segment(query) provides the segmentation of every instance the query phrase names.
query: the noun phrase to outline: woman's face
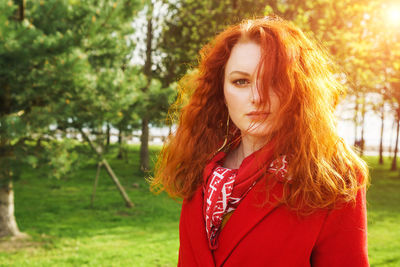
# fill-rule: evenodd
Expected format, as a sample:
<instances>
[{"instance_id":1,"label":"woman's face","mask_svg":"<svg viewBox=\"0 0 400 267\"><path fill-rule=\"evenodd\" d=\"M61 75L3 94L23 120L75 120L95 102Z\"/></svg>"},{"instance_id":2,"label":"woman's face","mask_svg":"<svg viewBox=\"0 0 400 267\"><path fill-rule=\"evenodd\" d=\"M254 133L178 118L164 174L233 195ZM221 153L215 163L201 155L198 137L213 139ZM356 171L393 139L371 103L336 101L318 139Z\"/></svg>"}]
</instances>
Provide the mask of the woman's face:
<instances>
[{"instance_id":1,"label":"woman's face","mask_svg":"<svg viewBox=\"0 0 400 267\"><path fill-rule=\"evenodd\" d=\"M224 92L225 100L228 110L231 119L241 132L242 134L247 134L254 137L266 137L272 133L271 122L279 107L279 100L274 90L270 89L269 94L270 104L266 106L260 105L261 98L257 88L257 68L261 58L261 48L257 43L251 42L240 42L233 47L225 68L224 83Z\"/></svg>"}]
</instances>

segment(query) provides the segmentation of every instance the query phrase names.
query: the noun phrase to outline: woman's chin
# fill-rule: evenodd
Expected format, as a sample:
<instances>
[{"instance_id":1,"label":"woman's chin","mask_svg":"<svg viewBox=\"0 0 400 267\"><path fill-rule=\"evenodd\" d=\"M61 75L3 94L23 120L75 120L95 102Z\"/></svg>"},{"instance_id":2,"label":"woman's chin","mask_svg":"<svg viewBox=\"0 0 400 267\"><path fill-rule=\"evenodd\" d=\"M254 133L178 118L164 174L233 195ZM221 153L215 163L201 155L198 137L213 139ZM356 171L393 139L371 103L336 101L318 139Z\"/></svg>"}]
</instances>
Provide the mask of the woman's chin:
<instances>
[{"instance_id":1,"label":"woman's chin","mask_svg":"<svg viewBox=\"0 0 400 267\"><path fill-rule=\"evenodd\" d=\"M246 131L242 131L242 136L246 135L247 136L251 138L264 139L268 140L271 134L271 131L268 129L261 129L257 128L259 129L251 129Z\"/></svg>"}]
</instances>

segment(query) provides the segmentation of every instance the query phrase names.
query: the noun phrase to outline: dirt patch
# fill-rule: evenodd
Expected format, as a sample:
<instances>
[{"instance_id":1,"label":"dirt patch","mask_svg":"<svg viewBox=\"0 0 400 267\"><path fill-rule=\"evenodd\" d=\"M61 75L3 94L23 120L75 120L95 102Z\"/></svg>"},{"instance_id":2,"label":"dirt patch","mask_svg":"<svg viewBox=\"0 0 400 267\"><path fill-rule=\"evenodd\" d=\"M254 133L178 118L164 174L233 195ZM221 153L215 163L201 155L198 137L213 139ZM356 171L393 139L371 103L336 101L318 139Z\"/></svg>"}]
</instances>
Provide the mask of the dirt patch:
<instances>
[{"instance_id":1,"label":"dirt patch","mask_svg":"<svg viewBox=\"0 0 400 267\"><path fill-rule=\"evenodd\" d=\"M41 246L42 244L41 242L37 242L33 241L31 237L25 234L22 234L22 235L5 239L0 239L0 251L3 252L13 252L21 250L33 250Z\"/></svg>"}]
</instances>

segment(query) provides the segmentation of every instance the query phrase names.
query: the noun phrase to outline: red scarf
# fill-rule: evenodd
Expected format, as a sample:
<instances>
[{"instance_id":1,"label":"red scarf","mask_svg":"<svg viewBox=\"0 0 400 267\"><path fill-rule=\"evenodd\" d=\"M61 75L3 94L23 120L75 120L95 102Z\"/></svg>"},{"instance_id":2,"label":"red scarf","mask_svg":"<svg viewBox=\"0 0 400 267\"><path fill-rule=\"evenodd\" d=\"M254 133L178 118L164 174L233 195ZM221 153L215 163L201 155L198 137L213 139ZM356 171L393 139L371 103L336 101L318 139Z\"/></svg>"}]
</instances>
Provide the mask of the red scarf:
<instances>
[{"instance_id":1,"label":"red scarf","mask_svg":"<svg viewBox=\"0 0 400 267\"><path fill-rule=\"evenodd\" d=\"M205 180L204 195L204 208L203 212L206 225L206 230L209 241L209 245L210 249L215 249L218 247L217 240L223 217L226 213L234 211L243 199L259 179L267 172L275 175L280 180L286 177L287 169L287 162L285 156L280 157L272 162L273 148L273 144L269 144L245 158L238 169L228 169L220 166L221 161L225 158L226 152L219 152L205 168L204 175Z\"/></svg>"}]
</instances>

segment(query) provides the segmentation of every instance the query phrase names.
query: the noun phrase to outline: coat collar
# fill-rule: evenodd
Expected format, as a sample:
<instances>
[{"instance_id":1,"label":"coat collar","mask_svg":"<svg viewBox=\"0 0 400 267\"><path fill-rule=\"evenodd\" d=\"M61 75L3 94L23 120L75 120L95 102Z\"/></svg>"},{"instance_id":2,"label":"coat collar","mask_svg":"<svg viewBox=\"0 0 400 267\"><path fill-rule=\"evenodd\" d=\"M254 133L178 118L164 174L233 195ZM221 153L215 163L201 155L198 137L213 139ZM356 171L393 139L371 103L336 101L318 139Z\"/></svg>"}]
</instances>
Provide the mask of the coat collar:
<instances>
[{"instance_id":1,"label":"coat collar","mask_svg":"<svg viewBox=\"0 0 400 267\"><path fill-rule=\"evenodd\" d=\"M282 184L278 182L272 177L263 177L252 189L243 200L230 218L218 237L219 246L214 252L214 256L208 246L208 243L203 214L203 191L201 186L191 200L184 203L184 212L181 214L186 217L185 221L190 223L185 225L189 240L195 254L196 260L200 266L220 266L227 259L234 249L256 224L265 217L277 207L278 200L282 195ZM267 198L266 183L270 186L268 198L270 200L266 203Z\"/></svg>"}]
</instances>

